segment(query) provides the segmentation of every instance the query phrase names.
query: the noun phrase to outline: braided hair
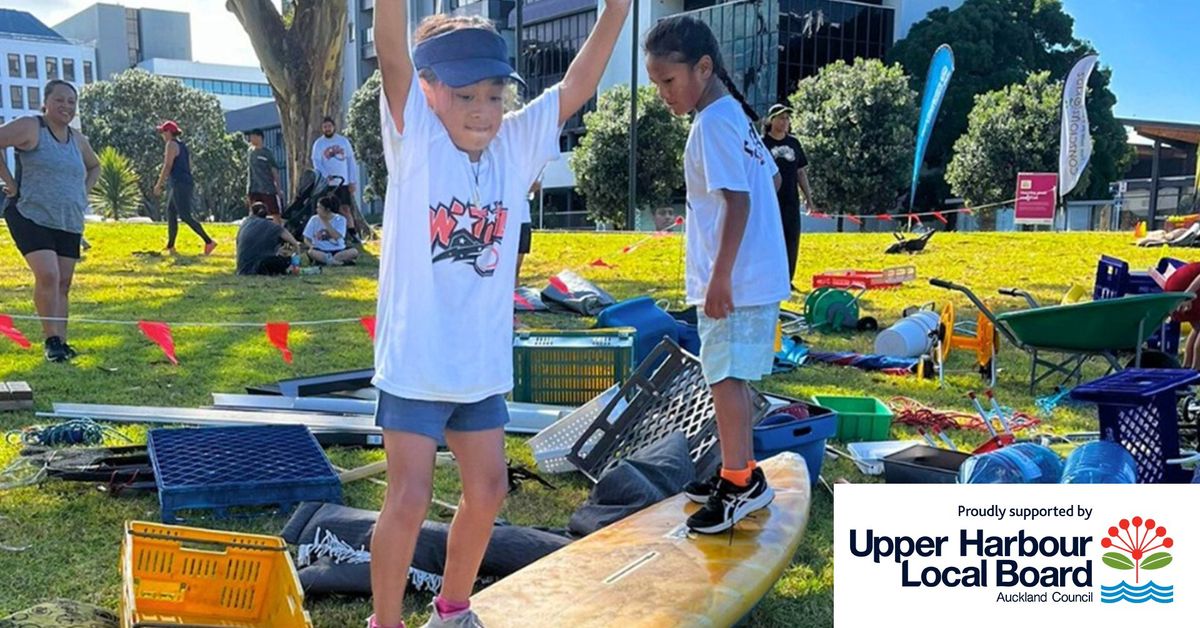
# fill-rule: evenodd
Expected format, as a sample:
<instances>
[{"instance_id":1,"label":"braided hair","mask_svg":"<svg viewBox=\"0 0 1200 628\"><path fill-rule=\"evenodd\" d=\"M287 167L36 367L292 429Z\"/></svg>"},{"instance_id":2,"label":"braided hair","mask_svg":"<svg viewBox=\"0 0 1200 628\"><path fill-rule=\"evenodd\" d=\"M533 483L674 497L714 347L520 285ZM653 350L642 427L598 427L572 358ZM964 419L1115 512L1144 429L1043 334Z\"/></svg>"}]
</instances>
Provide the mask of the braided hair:
<instances>
[{"instance_id":1,"label":"braided hair","mask_svg":"<svg viewBox=\"0 0 1200 628\"><path fill-rule=\"evenodd\" d=\"M693 66L704 56L709 56L713 64L714 74L722 83L728 92L741 104L743 110L752 122L758 120L758 114L749 104L729 75L721 56L720 49L715 35L706 23L691 15L676 15L658 22L645 37L643 48L647 55L667 58Z\"/></svg>"}]
</instances>

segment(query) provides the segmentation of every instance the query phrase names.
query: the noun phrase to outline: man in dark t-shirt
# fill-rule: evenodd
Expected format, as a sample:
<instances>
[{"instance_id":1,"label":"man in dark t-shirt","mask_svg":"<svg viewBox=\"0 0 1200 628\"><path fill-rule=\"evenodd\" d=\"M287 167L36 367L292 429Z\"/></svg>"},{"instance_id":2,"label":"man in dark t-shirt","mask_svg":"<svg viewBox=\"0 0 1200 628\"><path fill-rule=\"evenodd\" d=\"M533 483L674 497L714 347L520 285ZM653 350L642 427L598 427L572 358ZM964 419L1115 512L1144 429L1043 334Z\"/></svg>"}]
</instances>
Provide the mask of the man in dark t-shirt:
<instances>
[{"instance_id":1,"label":"man in dark t-shirt","mask_svg":"<svg viewBox=\"0 0 1200 628\"><path fill-rule=\"evenodd\" d=\"M793 275L797 263L801 221L799 192L803 192L809 214L818 212L807 176L808 161L800 143L790 132L790 117L792 110L785 105L776 104L769 109L766 119L766 130L762 139L775 160L781 177L781 184L777 192L781 213L789 266L789 281ZM793 282L792 289L797 290Z\"/></svg>"},{"instance_id":2,"label":"man in dark t-shirt","mask_svg":"<svg viewBox=\"0 0 1200 628\"><path fill-rule=\"evenodd\" d=\"M247 191L248 207L259 201L266 206L267 216L278 224L282 223L279 198L280 193L279 176L279 166L272 151L264 146L264 132L260 129L254 129L246 133L246 138L251 146L247 156L248 166L248 187Z\"/></svg>"},{"instance_id":3,"label":"man in dark t-shirt","mask_svg":"<svg viewBox=\"0 0 1200 628\"><path fill-rule=\"evenodd\" d=\"M278 254L281 243L287 243L299 248L299 242L285 229L268 218L268 210L265 204L257 202L252 205L251 215L243 220L236 237L237 275L281 275L287 273L291 265L291 257Z\"/></svg>"}]
</instances>

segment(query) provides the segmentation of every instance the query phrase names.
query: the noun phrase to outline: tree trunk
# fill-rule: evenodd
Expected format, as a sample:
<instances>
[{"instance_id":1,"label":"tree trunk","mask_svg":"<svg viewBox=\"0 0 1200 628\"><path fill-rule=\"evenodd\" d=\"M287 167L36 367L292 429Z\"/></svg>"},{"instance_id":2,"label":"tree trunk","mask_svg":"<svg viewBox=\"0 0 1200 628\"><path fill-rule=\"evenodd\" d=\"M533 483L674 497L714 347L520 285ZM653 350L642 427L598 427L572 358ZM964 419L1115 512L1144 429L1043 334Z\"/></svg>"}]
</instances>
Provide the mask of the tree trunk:
<instances>
[{"instance_id":1,"label":"tree trunk","mask_svg":"<svg viewBox=\"0 0 1200 628\"><path fill-rule=\"evenodd\" d=\"M288 198L295 196L301 173L312 168L310 156L311 144L319 133L322 120L326 115L340 121L342 110L342 55L348 20L346 2L330 0L295 0L291 25L286 27L279 11L271 0L227 0L226 8L236 16L248 34L278 106L285 145L288 170Z\"/></svg>"}]
</instances>

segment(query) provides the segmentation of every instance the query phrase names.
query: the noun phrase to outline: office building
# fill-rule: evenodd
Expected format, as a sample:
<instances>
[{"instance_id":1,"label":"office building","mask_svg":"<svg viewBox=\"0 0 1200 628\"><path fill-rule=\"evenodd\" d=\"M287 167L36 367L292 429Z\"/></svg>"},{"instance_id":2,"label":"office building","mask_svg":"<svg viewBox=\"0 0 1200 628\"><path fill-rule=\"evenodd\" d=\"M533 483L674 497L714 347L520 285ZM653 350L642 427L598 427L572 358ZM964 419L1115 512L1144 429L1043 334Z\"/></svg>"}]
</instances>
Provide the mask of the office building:
<instances>
[{"instance_id":1,"label":"office building","mask_svg":"<svg viewBox=\"0 0 1200 628\"><path fill-rule=\"evenodd\" d=\"M236 110L273 101L273 95L266 78L260 68L251 66L237 66L168 59L155 58L146 60L135 66L152 74L180 80L184 85L216 95L224 111Z\"/></svg>"},{"instance_id":2,"label":"office building","mask_svg":"<svg viewBox=\"0 0 1200 628\"><path fill-rule=\"evenodd\" d=\"M92 46L96 51L97 79L103 80L150 59L192 60L190 15L184 12L147 9L128 8L119 5L99 3L87 8L54 26L54 30L64 37Z\"/></svg>"},{"instance_id":3,"label":"office building","mask_svg":"<svg viewBox=\"0 0 1200 628\"><path fill-rule=\"evenodd\" d=\"M79 87L96 80L94 50L89 46L70 42L27 12L0 8L0 125L20 116L36 115L42 106L42 90L47 81L55 79L65 80ZM6 151L6 156L11 167L11 151Z\"/></svg>"}]
</instances>

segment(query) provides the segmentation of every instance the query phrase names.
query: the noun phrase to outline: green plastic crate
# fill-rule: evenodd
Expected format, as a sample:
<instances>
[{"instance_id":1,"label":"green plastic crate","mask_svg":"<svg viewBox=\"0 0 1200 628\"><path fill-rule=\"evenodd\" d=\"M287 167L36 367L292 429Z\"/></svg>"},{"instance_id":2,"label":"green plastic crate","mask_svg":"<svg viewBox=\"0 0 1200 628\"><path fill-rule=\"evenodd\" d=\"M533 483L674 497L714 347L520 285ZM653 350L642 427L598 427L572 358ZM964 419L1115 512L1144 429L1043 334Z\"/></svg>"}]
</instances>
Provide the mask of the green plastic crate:
<instances>
[{"instance_id":1,"label":"green plastic crate","mask_svg":"<svg viewBox=\"0 0 1200 628\"><path fill-rule=\"evenodd\" d=\"M580 407L615 384L622 384L632 372L636 330L632 328L613 328L584 330L527 330L516 333L514 337L513 365L514 378L513 401Z\"/></svg>"},{"instance_id":2,"label":"green plastic crate","mask_svg":"<svg viewBox=\"0 0 1200 628\"><path fill-rule=\"evenodd\" d=\"M838 415L837 439L843 442L870 441L883 441L889 439L893 413L881 400L873 397L814 395L812 400L815 404L835 411Z\"/></svg>"}]
</instances>

